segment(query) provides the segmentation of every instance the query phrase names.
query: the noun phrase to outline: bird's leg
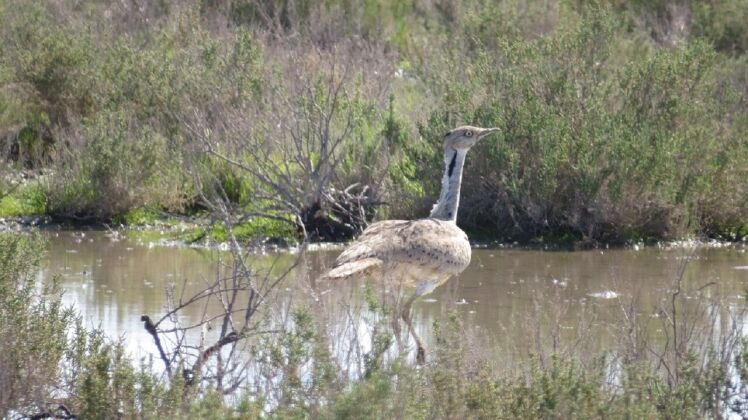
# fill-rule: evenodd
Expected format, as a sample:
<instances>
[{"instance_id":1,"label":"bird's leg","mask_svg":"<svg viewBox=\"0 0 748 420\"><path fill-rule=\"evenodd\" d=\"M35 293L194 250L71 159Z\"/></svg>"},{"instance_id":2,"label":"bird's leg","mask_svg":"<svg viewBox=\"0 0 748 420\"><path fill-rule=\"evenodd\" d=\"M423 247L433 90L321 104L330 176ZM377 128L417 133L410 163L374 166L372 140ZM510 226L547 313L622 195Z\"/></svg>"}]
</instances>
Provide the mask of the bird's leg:
<instances>
[{"instance_id":1,"label":"bird's leg","mask_svg":"<svg viewBox=\"0 0 748 420\"><path fill-rule=\"evenodd\" d=\"M400 322L400 315L403 305L401 289L391 295L390 294L391 302L391 317L392 327L396 342L398 354L404 354L404 348L402 340L402 330ZM398 286L402 288L402 285Z\"/></svg>"},{"instance_id":2,"label":"bird's leg","mask_svg":"<svg viewBox=\"0 0 748 420\"><path fill-rule=\"evenodd\" d=\"M395 338L397 345L398 351L401 352L403 348L402 346L401 337L401 329L399 317L395 315L396 316L392 316L392 327ZM395 314L397 313L396 311Z\"/></svg>"},{"instance_id":3,"label":"bird's leg","mask_svg":"<svg viewBox=\"0 0 748 420\"><path fill-rule=\"evenodd\" d=\"M417 334L415 329L412 324L411 313L411 307L416 297L416 295L408 300L403 309L401 313L401 317L405 322L408 327L410 333L413 337L416 343L417 348L417 352L416 359L417 364L421 365L425 363L425 350L418 335Z\"/></svg>"}]
</instances>

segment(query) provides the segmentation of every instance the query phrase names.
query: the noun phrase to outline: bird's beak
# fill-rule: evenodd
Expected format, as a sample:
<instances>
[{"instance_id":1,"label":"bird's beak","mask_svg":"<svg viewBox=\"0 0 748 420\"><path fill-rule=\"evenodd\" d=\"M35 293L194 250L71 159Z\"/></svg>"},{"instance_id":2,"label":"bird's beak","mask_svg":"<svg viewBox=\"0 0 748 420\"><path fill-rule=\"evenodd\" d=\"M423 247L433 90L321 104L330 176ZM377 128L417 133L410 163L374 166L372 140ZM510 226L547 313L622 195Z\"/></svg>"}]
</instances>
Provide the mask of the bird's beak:
<instances>
[{"instance_id":1,"label":"bird's beak","mask_svg":"<svg viewBox=\"0 0 748 420\"><path fill-rule=\"evenodd\" d=\"M486 128L480 133L480 137L482 138L489 135L493 133L499 132L501 130L498 128Z\"/></svg>"}]
</instances>

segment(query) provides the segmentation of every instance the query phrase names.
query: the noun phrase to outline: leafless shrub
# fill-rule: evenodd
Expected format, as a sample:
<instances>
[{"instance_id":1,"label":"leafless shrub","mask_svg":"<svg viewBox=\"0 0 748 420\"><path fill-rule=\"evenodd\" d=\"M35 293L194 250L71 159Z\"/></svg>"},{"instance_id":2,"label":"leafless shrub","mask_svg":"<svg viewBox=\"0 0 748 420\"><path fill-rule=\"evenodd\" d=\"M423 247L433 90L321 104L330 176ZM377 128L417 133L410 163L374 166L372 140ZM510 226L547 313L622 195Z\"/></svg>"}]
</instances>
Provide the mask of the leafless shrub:
<instances>
[{"instance_id":1,"label":"leafless shrub","mask_svg":"<svg viewBox=\"0 0 748 420\"><path fill-rule=\"evenodd\" d=\"M185 382L183 397L185 405L191 396L207 387L223 395L233 394L241 387L246 386L246 381L252 361L246 357L247 342L271 331L266 330L268 313L260 310L270 304L278 287L288 276L301 259L302 252L296 262L285 268L278 274L273 273L272 267L264 274L250 268L248 260L253 256L241 247L234 235L230 234L230 247L231 255L225 267L227 274L219 273L200 290L192 296L186 296L186 282L179 291L174 284L167 290L168 304L166 312L155 322L145 313L141 319L147 332L152 336L167 375L170 379L176 374L182 375ZM180 314L186 307L202 307L202 316L198 322L188 325L181 323ZM215 204L216 210L220 210L227 227L231 233L231 215L225 207ZM215 312L209 309L216 306L221 309ZM210 333L216 327L218 333Z\"/></svg>"},{"instance_id":2,"label":"leafless shrub","mask_svg":"<svg viewBox=\"0 0 748 420\"><path fill-rule=\"evenodd\" d=\"M379 120L377 98L382 101L389 86L390 73L387 67L382 67L376 53L355 55L353 44L328 53L312 47L305 52L300 45L289 45L289 52L276 61L278 75L264 86L260 101L244 102L237 106L224 103L217 104L219 111L208 112L205 107L197 109L186 123L195 137L209 155L229 163L258 181L253 195L255 207L267 214L291 214L296 216L295 224L313 237L330 240L349 237L362 229L371 217L371 210L377 204L384 175L380 157L386 150L380 150L381 139L376 131Z\"/></svg>"},{"instance_id":3,"label":"leafless shrub","mask_svg":"<svg viewBox=\"0 0 748 420\"><path fill-rule=\"evenodd\" d=\"M618 341L612 356L612 363L630 367L644 364L649 372L663 379L670 392L698 382L709 399L703 402L705 407L711 407L711 414L718 418L729 412L733 399L743 393L744 384L738 379L724 374L735 368L737 358L741 353L742 330L747 310L746 304L732 305L722 299L711 296L710 289L716 287L716 283L712 281L701 284L686 284L686 270L693 253L684 251L669 289L663 292L654 311L648 314L634 296L629 300L619 297L620 321L613 326ZM616 389L620 384L620 378L623 372L619 372L610 384Z\"/></svg>"},{"instance_id":4,"label":"leafless shrub","mask_svg":"<svg viewBox=\"0 0 748 420\"><path fill-rule=\"evenodd\" d=\"M565 282L554 281L550 287L542 286L542 282L551 280L534 279L535 288L532 299L528 304L527 311L518 314L519 318L508 320L520 324L522 330L528 333L518 341L512 350L515 358L519 355L517 362L523 359L524 349L530 349L542 368L549 368L554 358L575 360L585 365L591 364L597 356L598 346L594 341L595 333L601 323L600 314L593 306L583 301L572 300L564 288L568 287ZM579 309L573 318L569 315L573 305Z\"/></svg>"}]
</instances>

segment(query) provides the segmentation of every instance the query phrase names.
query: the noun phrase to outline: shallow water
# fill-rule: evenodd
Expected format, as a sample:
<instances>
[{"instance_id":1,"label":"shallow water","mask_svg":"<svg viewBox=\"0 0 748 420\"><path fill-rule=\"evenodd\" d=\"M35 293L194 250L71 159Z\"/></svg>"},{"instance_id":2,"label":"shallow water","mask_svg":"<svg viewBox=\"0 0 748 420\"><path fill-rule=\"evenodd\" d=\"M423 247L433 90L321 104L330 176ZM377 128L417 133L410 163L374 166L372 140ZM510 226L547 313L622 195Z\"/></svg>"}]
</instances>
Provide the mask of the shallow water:
<instances>
[{"instance_id":1,"label":"shallow water","mask_svg":"<svg viewBox=\"0 0 748 420\"><path fill-rule=\"evenodd\" d=\"M615 339L616 331L606 328L624 315L623 309L635 301L641 315L657 317L657 307L665 304L684 259L688 260L683 279L685 296L696 299L718 298L724 302L739 304L748 285L748 253L745 245L667 249L656 247L629 249L577 251L548 251L513 249L475 249L468 269L416 303L414 307L414 321L417 329L428 344L432 339L432 326L435 320L444 320L450 311L457 311L478 338L496 343L505 351L523 354L537 346L537 332L556 325L562 335L574 335L583 325L592 326L593 341L601 346ZM171 284L194 292L226 270L222 263L229 256L224 251L160 246L96 231L74 232L44 232L49 242L41 277L59 275L65 292L63 301L76 307L89 326L101 326L111 337L125 337L129 350L138 356L156 352L152 342L139 319L144 313L158 319L166 310L166 287ZM319 298L330 311L329 322L343 324L347 308L361 304L363 285L318 283L313 280L333 262L341 249L310 251L294 273L281 284L281 293L299 299ZM261 272L272 265L277 273L294 262L296 255L289 253L268 253L252 257L253 263ZM195 306L183 312L181 322L197 322L202 315L202 307ZM695 290L713 281L698 294Z\"/></svg>"}]
</instances>

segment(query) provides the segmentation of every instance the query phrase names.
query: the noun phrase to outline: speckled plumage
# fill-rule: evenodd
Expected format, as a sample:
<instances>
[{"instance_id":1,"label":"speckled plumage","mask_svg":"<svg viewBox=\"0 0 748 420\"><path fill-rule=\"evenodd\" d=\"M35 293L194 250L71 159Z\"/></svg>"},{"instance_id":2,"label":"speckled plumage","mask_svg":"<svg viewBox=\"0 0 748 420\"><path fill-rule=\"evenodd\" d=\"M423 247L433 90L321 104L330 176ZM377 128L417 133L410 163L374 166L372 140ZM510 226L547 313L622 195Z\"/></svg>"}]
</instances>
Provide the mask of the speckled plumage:
<instances>
[{"instance_id":1,"label":"speckled plumage","mask_svg":"<svg viewBox=\"0 0 748 420\"><path fill-rule=\"evenodd\" d=\"M413 221L391 220L375 223L365 230L357 240L339 256L333 269L326 276L330 278L343 278L356 275L371 274L377 277L383 277L399 284L408 289L415 289L424 282L432 283L434 288L465 269L470 261L471 251L467 236L454 222L428 218Z\"/></svg>"}]
</instances>

